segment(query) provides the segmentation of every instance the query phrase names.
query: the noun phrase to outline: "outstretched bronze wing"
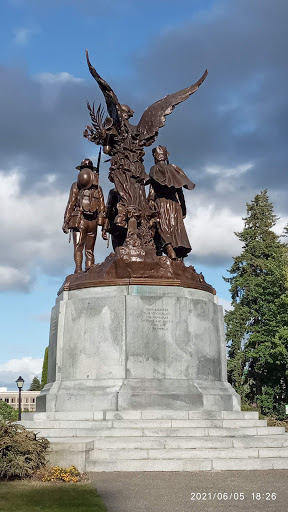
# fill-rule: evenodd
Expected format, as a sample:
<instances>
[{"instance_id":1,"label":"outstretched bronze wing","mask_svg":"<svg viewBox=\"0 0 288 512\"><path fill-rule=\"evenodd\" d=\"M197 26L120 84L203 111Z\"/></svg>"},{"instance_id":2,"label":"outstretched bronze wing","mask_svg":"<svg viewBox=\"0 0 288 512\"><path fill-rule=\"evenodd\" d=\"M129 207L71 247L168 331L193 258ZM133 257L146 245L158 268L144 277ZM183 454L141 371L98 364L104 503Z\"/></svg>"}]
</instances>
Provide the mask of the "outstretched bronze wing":
<instances>
[{"instance_id":1,"label":"outstretched bronze wing","mask_svg":"<svg viewBox=\"0 0 288 512\"><path fill-rule=\"evenodd\" d=\"M114 125L119 129L123 126L123 121L121 109L119 101L116 95L112 89L106 81L96 72L95 68L91 65L88 54L88 50L86 48L86 55L88 67L90 72L93 77L97 82L104 96L106 101L107 109L109 115L113 120Z\"/></svg>"},{"instance_id":2,"label":"outstretched bronze wing","mask_svg":"<svg viewBox=\"0 0 288 512\"><path fill-rule=\"evenodd\" d=\"M159 129L164 126L166 117L168 115L174 110L175 106L187 99L191 95L196 92L207 76L208 72L207 69L202 76L197 82L186 88L167 96L148 107L144 112L138 124L137 129L139 134L139 138L143 141L145 146L150 146L155 140L158 134Z\"/></svg>"}]
</instances>

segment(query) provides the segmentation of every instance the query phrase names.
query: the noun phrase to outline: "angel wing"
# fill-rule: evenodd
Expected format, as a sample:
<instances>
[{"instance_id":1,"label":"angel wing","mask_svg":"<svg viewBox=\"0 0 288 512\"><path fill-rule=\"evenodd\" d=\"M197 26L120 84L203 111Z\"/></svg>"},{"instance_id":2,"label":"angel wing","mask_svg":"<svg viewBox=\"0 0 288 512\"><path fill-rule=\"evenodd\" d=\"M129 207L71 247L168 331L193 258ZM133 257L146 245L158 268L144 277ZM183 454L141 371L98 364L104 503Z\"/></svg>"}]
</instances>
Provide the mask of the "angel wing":
<instances>
[{"instance_id":1,"label":"angel wing","mask_svg":"<svg viewBox=\"0 0 288 512\"><path fill-rule=\"evenodd\" d=\"M113 120L114 125L119 129L123 126L123 121L121 109L119 101L116 95L112 89L106 81L96 72L95 68L91 65L88 54L88 50L86 48L86 57L89 70L94 79L96 80L104 96L106 101L107 109L109 115Z\"/></svg>"},{"instance_id":2,"label":"angel wing","mask_svg":"<svg viewBox=\"0 0 288 512\"><path fill-rule=\"evenodd\" d=\"M175 106L184 101L191 95L198 90L198 89L208 75L208 71L206 69L202 77L197 82L186 88L171 94L156 102L147 108L144 112L138 124L137 129L140 140L144 142L145 146L150 146L155 140L158 135L159 129L164 126L167 114L168 115L174 110Z\"/></svg>"}]
</instances>

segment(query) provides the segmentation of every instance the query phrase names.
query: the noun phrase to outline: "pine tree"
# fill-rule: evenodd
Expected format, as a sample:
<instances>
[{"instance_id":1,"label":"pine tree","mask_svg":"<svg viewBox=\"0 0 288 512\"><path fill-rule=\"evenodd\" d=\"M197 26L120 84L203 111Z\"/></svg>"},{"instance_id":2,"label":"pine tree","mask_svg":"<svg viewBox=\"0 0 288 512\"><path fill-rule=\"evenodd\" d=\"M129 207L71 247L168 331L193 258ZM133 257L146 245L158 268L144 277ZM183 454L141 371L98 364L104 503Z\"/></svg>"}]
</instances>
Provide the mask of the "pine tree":
<instances>
[{"instance_id":1,"label":"pine tree","mask_svg":"<svg viewBox=\"0 0 288 512\"><path fill-rule=\"evenodd\" d=\"M288 282L287 278L288 260L286 247L272 229L276 225L277 218L273 212L273 205L269 201L266 189L255 196L251 204L247 204L247 216L244 220L244 229L234 234L244 243L242 253L234 259L234 263L228 271L232 276L224 279L230 286L233 309L224 315L227 326L227 338L229 350L228 371L230 382L241 395L259 403L265 411L275 412L287 399L288 327Z\"/></svg>"},{"instance_id":2,"label":"pine tree","mask_svg":"<svg viewBox=\"0 0 288 512\"><path fill-rule=\"evenodd\" d=\"M36 376L35 376L32 381L30 386L29 391L39 391L43 388L41 388L41 384L38 377Z\"/></svg>"},{"instance_id":3,"label":"pine tree","mask_svg":"<svg viewBox=\"0 0 288 512\"><path fill-rule=\"evenodd\" d=\"M48 378L48 347L46 347L44 355L43 365L42 367L41 386L41 390L47 384Z\"/></svg>"}]
</instances>

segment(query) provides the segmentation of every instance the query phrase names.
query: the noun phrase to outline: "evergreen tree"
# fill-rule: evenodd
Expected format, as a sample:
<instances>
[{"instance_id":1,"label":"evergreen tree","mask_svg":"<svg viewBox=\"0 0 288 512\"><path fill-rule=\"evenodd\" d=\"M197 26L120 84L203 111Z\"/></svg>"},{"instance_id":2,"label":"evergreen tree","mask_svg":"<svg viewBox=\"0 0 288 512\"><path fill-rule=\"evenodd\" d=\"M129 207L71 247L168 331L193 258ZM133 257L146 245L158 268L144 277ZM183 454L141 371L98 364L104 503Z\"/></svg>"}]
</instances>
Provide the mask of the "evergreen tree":
<instances>
[{"instance_id":1,"label":"evergreen tree","mask_svg":"<svg viewBox=\"0 0 288 512\"><path fill-rule=\"evenodd\" d=\"M48 378L48 347L46 347L44 355L43 365L42 367L41 386L41 390L47 384Z\"/></svg>"},{"instance_id":2,"label":"evergreen tree","mask_svg":"<svg viewBox=\"0 0 288 512\"><path fill-rule=\"evenodd\" d=\"M241 395L259 403L266 412L278 412L288 398L287 391L288 337L288 282L287 277L288 261L286 244L282 242L272 229L276 223L277 219L273 212L273 206L269 201L266 189L255 196L251 204L247 204L247 216L244 220L244 229L234 234L244 243L242 253L234 259L234 263L228 271L232 276L224 280L230 284L233 309L225 314L225 319L227 326L227 338L229 350L228 371L230 382Z\"/></svg>"},{"instance_id":3,"label":"evergreen tree","mask_svg":"<svg viewBox=\"0 0 288 512\"><path fill-rule=\"evenodd\" d=\"M29 391L39 391L43 388L41 388L41 384L37 376L35 376L32 381L30 386Z\"/></svg>"}]
</instances>

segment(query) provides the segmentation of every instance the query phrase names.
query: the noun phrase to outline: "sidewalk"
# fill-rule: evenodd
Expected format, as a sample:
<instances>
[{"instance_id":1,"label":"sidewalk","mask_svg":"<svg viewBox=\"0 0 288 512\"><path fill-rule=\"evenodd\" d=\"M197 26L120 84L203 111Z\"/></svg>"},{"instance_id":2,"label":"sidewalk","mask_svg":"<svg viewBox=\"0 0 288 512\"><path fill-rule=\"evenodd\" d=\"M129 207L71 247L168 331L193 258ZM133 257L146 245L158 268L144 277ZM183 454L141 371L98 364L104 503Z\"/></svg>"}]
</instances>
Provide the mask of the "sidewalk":
<instances>
[{"instance_id":1,"label":"sidewalk","mask_svg":"<svg viewBox=\"0 0 288 512\"><path fill-rule=\"evenodd\" d=\"M288 470L268 470L266 471L239 471L207 472L141 472L93 473L89 474L91 481L95 485L109 512L204 512L208 511L219 512L270 512L288 512ZM191 493L195 493L194 498L191 502Z\"/></svg>"}]
</instances>

